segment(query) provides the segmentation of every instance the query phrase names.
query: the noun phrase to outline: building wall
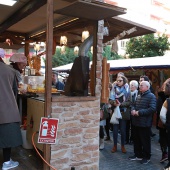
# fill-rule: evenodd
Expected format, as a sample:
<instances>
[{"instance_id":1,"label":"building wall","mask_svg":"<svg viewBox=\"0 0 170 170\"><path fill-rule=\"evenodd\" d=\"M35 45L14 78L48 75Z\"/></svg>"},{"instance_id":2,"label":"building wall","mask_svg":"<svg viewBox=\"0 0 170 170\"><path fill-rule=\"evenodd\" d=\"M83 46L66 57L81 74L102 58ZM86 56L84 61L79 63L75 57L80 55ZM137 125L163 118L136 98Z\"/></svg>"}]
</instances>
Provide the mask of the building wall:
<instances>
[{"instance_id":1,"label":"building wall","mask_svg":"<svg viewBox=\"0 0 170 170\"><path fill-rule=\"evenodd\" d=\"M103 49L102 45L103 35L102 30L104 22L100 21L98 25L97 56L96 84L95 93L95 97L91 96L85 97L76 97L58 96L52 98L52 118L59 118L59 122L57 136L57 142L55 145L51 145L51 159L50 164L56 168L62 170L70 170L72 166L77 170L99 170L99 132L100 110L101 83L102 73L102 53Z\"/></svg>"},{"instance_id":2,"label":"building wall","mask_svg":"<svg viewBox=\"0 0 170 170\"><path fill-rule=\"evenodd\" d=\"M127 1L121 0L105 0L106 3L115 4L118 6L123 7L127 9L127 13L123 15L121 15L119 16L124 18L146 26L151 27L157 30L157 33L155 34L160 34L160 35L164 33L169 37L169 42L170 40L170 17L169 19L170 11L170 1L168 0L125 0ZM118 54L125 56L125 48L121 48L123 47L121 45L126 43L128 40L129 39L118 40ZM170 54L170 53L169 49L166 53L166 55L169 54Z\"/></svg>"}]
</instances>

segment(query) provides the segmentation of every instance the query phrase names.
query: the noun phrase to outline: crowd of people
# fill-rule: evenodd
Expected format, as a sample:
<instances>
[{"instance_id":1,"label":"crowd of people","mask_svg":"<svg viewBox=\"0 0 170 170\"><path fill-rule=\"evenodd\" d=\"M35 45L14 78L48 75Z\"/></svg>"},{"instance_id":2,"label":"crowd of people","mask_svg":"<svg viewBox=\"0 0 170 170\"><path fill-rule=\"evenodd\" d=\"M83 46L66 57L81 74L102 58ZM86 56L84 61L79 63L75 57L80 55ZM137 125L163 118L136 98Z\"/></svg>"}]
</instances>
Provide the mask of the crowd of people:
<instances>
[{"instance_id":1,"label":"crowd of people","mask_svg":"<svg viewBox=\"0 0 170 170\"><path fill-rule=\"evenodd\" d=\"M161 87L159 87L154 91L149 79L146 75L139 76L139 81L135 80L128 81L127 77L121 72L117 74L116 82L110 83L109 82L110 96L108 103L101 103L100 108L100 133L99 149L104 149L104 141L107 141L111 139L109 131L113 131L113 146L111 149L111 153L116 153L118 149L118 135L120 132L121 138L121 150L124 155L127 151L125 147L126 144L133 144L134 151L134 155L128 157L128 159L132 161L141 161L141 164L149 164L151 157L151 138L155 135L152 131L152 127L154 114L157 114L156 126L159 131L159 142L162 153L162 157L160 159L160 163L168 161L167 165L163 168L166 170L170 167L170 98L169 100L170 92L170 78L165 81ZM1 114L0 125L0 146L3 150L3 156L4 162L2 168L2 170L10 169L18 166L19 163L11 159L11 148L22 145L22 140L20 128L20 116L17 104L16 96L18 92L19 85L23 83L21 77L23 69L26 67L27 61L26 55L18 54L14 54L10 59L11 64L9 66L4 63L2 59L5 54L4 50L0 48L0 77L4 77L0 81L1 85L0 92L0 110ZM58 78L58 74L56 71L52 71L52 86L60 90L64 90L64 83L60 82ZM114 123L109 123L114 118ZM3 102L4 98L9 102ZM104 138L105 133L106 131L106 138Z\"/></svg>"},{"instance_id":2,"label":"crowd of people","mask_svg":"<svg viewBox=\"0 0 170 170\"><path fill-rule=\"evenodd\" d=\"M108 130L109 128L113 133L113 148L110 149L112 153L117 153L117 148L118 132L121 136L121 150L124 155L127 151L124 144L133 144L134 154L127 159L134 161L139 161L143 164L149 164L151 157L151 138L155 135L152 131L152 127L154 115L155 113L157 116L156 123L156 127L159 131L159 142L162 153L162 157L160 159L160 163L168 161L167 165L163 168L166 170L170 167L170 98L169 100L170 92L170 79L168 79L163 83L162 87L158 87L154 90L150 82L149 78L145 75L140 76L138 81L134 80L129 81L122 72L118 73L115 82L109 84L110 92L110 97L108 103L107 102L108 107L107 111L108 115L104 124L103 123L100 125L100 135L102 132L102 137L104 140L104 130L101 126L105 126L106 137L105 141L111 140ZM117 118L115 118L118 113L117 108L118 106L121 115ZM117 120L113 124L112 118ZM102 146L100 149L104 149L104 145L102 142Z\"/></svg>"}]
</instances>

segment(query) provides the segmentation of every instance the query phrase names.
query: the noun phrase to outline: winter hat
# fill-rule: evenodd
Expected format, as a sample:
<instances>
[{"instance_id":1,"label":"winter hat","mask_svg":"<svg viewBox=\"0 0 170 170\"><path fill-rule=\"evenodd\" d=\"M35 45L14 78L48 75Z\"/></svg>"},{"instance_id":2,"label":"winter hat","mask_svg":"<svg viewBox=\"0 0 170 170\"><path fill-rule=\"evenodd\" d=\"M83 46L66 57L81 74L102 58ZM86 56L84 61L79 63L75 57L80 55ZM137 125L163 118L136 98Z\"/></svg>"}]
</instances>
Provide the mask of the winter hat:
<instances>
[{"instance_id":1,"label":"winter hat","mask_svg":"<svg viewBox=\"0 0 170 170\"><path fill-rule=\"evenodd\" d=\"M14 63L19 62L27 64L27 59L25 55L23 54L15 53L17 54L14 54L11 56L9 61Z\"/></svg>"},{"instance_id":2,"label":"winter hat","mask_svg":"<svg viewBox=\"0 0 170 170\"><path fill-rule=\"evenodd\" d=\"M3 58L4 58L5 54L5 53L4 49L0 48L0 57Z\"/></svg>"}]
</instances>

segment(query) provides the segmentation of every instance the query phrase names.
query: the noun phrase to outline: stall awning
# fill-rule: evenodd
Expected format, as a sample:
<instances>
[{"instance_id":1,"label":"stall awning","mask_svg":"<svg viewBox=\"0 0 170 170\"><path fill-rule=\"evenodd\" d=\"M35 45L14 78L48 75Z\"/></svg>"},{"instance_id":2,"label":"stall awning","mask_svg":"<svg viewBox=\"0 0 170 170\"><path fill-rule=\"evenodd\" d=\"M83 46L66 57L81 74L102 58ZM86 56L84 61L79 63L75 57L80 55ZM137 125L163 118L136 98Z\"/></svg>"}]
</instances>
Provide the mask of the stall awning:
<instances>
[{"instance_id":1,"label":"stall awning","mask_svg":"<svg viewBox=\"0 0 170 170\"><path fill-rule=\"evenodd\" d=\"M168 61L170 60L170 56L158 56L154 57L147 57L143 58L127 59L112 60L108 60L107 63L110 63L110 71L117 71L122 70L126 71L127 70L131 70L135 71L137 69L165 69L170 68L170 63ZM70 71L73 64L72 63L54 68L52 69L60 72L66 72ZM91 63L90 64L91 66Z\"/></svg>"}]
</instances>

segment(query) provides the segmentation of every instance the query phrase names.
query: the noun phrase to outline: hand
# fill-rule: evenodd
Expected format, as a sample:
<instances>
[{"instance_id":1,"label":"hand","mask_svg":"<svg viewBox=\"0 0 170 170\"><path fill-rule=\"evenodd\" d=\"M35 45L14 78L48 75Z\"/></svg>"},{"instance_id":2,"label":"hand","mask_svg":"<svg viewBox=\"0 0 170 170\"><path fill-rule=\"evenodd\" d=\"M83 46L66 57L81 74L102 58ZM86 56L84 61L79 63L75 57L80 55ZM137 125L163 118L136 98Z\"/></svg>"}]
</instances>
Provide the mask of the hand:
<instances>
[{"instance_id":1,"label":"hand","mask_svg":"<svg viewBox=\"0 0 170 170\"><path fill-rule=\"evenodd\" d=\"M134 116L139 116L138 110L137 112L136 110Z\"/></svg>"},{"instance_id":2,"label":"hand","mask_svg":"<svg viewBox=\"0 0 170 170\"><path fill-rule=\"evenodd\" d=\"M132 110L131 113L132 116L134 116L136 111L134 110Z\"/></svg>"},{"instance_id":3,"label":"hand","mask_svg":"<svg viewBox=\"0 0 170 170\"><path fill-rule=\"evenodd\" d=\"M116 98L115 106L120 106L121 104Z\"/></svg>"}]
</instances>

